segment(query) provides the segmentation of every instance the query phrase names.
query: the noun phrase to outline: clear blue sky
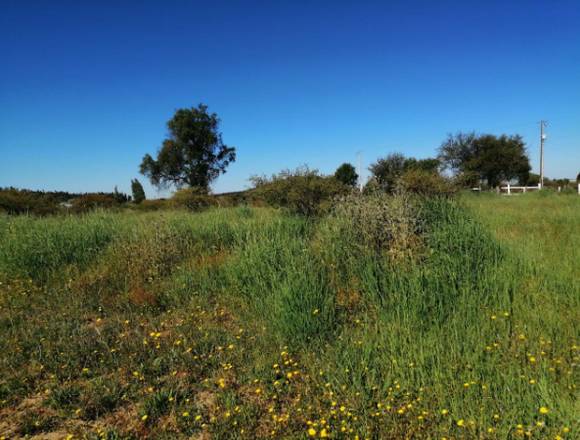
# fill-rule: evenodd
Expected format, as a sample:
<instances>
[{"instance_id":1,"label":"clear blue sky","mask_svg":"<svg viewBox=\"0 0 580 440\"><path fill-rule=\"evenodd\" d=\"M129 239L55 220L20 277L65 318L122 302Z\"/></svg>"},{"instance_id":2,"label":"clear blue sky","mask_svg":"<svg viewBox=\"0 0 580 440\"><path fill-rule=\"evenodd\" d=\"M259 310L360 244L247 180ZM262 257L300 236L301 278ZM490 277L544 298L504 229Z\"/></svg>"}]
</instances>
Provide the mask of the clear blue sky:
<instances>
[{"instance_id":1,"label":"clear blue sky","mask_svg":"<svg viewBox=\"0 0 580 440\"><path fill-rule=\"evenodd\" d=\"M343 161L356 162L356 151L363 150L365 165L392 150L419 157L432 156L448 132L475 130L479 132L522 134L528 145L535 172L538 167L538 120L549 120L545 173L551 177L575 177L580 170L580 3L576 1L402 1L398 2L278 1L247 2L225 1L48 1L2 0L0 10L0 185L52 190L91 191L129 190L130 179L138 176L138 166L144 153L155 153L166 133L166 122L177 108L205 103L221 117L224 142L237 148L238 160L213 186L216 192L244 189L251 174L268 174L305 163L330 173ZM156 191L146 185L148 196L156 197Z\"/></svg>"}]
</instances>

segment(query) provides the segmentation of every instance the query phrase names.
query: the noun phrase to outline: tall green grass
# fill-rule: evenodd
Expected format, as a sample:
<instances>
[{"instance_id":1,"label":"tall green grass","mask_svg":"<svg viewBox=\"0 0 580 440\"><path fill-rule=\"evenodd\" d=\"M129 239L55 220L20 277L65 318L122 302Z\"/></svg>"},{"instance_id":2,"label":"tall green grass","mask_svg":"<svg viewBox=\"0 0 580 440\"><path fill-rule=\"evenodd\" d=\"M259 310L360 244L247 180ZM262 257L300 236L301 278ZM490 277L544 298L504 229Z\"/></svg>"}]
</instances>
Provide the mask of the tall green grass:
<instances>
[{"instance_id":1,"label":"tall green grass","mask_svg":"<svg viewBox=\"0 0 580 440\"><path fill-rule=\"evenodd\" d=\"M1 352L10 354L0 358L0 401L5 411L13 411L10 436L51 416L51 427L68 425L76 434L86 434L87 427L75 419L96 420L113 435L185 438L203 433L218 438L307 438L309 429L334 438L449 438L574 437L578 411L576 381L578 325L578 292L572 272L577 209L570 200L476 198L459 201L375 196L343 202L331 215L315 221L268 209L216 209L194 215L184 212L95 214L62 218L0 218L0 306ZM16 410L19 400L49 391L40 408ZM545 218L535 217L535 203L551 203L551 213ZM543 236L556 233L568 253L558 256L557 247ZM541 245L521 241L521 227ZM527 204L526 223L513 203Z\"/></svg>"}]
</instances>

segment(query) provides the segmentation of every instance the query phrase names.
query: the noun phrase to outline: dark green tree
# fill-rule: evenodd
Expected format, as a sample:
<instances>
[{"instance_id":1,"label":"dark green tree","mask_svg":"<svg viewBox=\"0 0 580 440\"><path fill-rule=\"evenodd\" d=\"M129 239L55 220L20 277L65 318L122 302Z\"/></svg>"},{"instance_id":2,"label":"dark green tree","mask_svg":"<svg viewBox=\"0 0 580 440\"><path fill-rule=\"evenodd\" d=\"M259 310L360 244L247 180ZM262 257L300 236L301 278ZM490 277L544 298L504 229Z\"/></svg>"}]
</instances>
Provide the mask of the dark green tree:
<instances>
[{"instance_id":1,"label":"dark green tree","mask_svg":"<svg viewBox=\"0 0 580 440\"><path fill-rule=\"evenodd\" d=\"M138 204L145 200L146 196L142 185L139 181L138 179L132 179L131 184L132 193L133 201Z\"/></svg>"},{"instance_id":2,"label":"dark green tree","mask_svg":"<svg viewBox=\"0 0 580 440\"><path fill-rule=\"evenodd\" d=\"M370 165L369 170L372 174L373 180L383 189L390 192L394 190L398 179L404 172L406 159L403 154L395 152L390 154L383 158L379 158L376 162Z\"/></svg>"},{"instance_id":3,"label":"dark green tree","mask_svg":"<svg viewBox=\"0 0 580 440\"><path fill-rule=\"evenodd\" d=\"M529 186L537 186L540 181L540 175L538 174L533 173L529 173L529 175L527 180L528 181L524 183Z\"/></svg>"},{"instance_id":4,"label":"dark green tree","mask_svg":"<svg viewBox=\"0 0 580 440\"><path fill-rule=\"evenodd\" d=\"M141 173L148 177L153 185L160 187L166 187L172 185L178 188L186 186L209 190L209 186L220 174L224 173L228 165L236 160L235 148L224 145L219 128L220 120L215 113L208 113L206 105L200 104L197 108L179 109L167 124L169 135L163 142L156 159L146 153L140 166Z\"/></svg>"},{"instance_id":5,"label":"dark green tree","mask_svg":"<svg viewBox=\"0 0 580 440\"><path fill-rule=\"evenodd\" d=\"M522 137L518 135L509 136L505 135L498 136L492 135L477 135L473 133L464 134L460 133L454 136L450 134L439 149L439 158L443 166L461 175L473 176L478 179L486 182L489 186L494 187L500 184L502 180L511 180L517 178L519 182L525 184L528 180L531 168Z\"/></svg>"},{"instance_id":6,"label":"dark green tree","mask_svg":"<svg viewBox=\"0 0 580 440\"><path fill-rule=\"evenodd\" d=\"M438 173L440 166L440 161L436 158L417 159L412 157L405 159L404 167L405 171L416 170L428 172L433 173Z\"/></svg>"},{"instance_id":7,"label":"dark green tree","mask_svg":"<svg viewBox=\"0 0 580 440\"><path fill-rule=\"evenodd\" d=\"M355 186L357 182L358 178L358 174L356 173L355 168L352 164L348 163L344 163L338 167L334 175L337 180L348 186Z\"/></svg>"},{"instance_id":8,"label":"dark green tree","mask_svg":"<svg viewBox=\"0 0 580 440\"><path fill-rule=\"evenodd\" d=\"M113 191L112 196L116 202L121 204L130 201L130 196L124 193L118 191L118 190L117 186L115 186Z\"/></svg>"}]
</instances>

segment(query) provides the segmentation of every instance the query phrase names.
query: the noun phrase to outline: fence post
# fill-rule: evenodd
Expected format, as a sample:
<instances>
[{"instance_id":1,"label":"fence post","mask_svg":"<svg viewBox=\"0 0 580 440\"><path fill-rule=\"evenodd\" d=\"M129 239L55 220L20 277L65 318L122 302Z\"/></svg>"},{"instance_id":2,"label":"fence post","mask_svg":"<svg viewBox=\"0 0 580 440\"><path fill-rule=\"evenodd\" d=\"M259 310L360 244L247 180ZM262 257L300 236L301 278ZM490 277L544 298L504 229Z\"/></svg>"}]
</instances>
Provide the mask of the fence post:
<instances>
[{"instance_id":1,"label":"fence post","mask_svg":"<svg viewBox=\"0 0 580 440\"><path fill-rule=\"evenodd\" d=\"M523 193L526 193L526 188L528 187L524 186L523 189Z\"/></svg>"},{"instance_id":2,"label":"fence post","mask_svg":"<svg viewBox=\"0 0 580 440\"><path fill-rule=\"evenodd\" d=\"M580 183L578 183L578 193L580 196Z\"/></svg>"},{"instance_id":3,"label":"fence post","mask_svg":"<svg viewBox=\"0 0 580 440\"><path fill-rule=\"evenodd\" d=\"M538 184L538 190L541 190L542 188L540 181Z\"/></svg>"},{"instance_id":4,"label":"fence post","mask_svg":"<svg viewBox=\"0 0 580 440\"><path fill-rule=\"evenodd\" d=\"M511 193L510 184L508 181L507 186L507 194L510 195Z\"/></svg>"}]
</instances>

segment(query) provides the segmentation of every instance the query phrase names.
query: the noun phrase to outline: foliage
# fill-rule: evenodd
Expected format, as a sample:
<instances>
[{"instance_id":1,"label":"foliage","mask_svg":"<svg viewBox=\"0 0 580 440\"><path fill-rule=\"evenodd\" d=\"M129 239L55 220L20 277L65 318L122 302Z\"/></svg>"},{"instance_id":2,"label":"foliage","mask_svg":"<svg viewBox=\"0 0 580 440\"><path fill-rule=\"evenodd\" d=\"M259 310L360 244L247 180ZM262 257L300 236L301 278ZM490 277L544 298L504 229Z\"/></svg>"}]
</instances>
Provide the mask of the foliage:
<instances>
[{"instance_id":1,"label":"foliage","mask_svg":"<svg viewBox=\"0 0 580 440\"><path fill-rule=\"evenodd\" d=\"M154 186L162 186L173 185L178 188L185 186L202 188L207 191L210 185L220 174L224 173L229 164L235 161L236 156L234 147L230 147L224 144L219 129L220 121L216 113L207 113L207 106L200 104L197 108L179 109L168 123L169 137L164 140L156 159L146 153L140 167L141 173L148 177Z\"/></svg>"},{"instance_id":2,"label":"foliage","mask_svg":"<svg viewBox=\"0 0 580 440\"><path fill-rule=\"evenodd\" d=\"M37 192L24 190L20 190L13 188L0 189L0 212L4 211L9 214L30 214L43 215L56 213L58 210L58 203L53 197Z\"/></svg>"},{"instance_id":3,"label":"foliage","mask_svg":"<svg viewBox=\"0 0 580 440\"><path fill-rule=\"evenodd\" d=\"M172 207L170 200L164 199L148 199L135 206L134 204L134 208L140 211L156 211L166 209L171 209Z\"/></svg>"},{"instance_id":4,"label":"foliage","mask_svg":"<svg viewBox=\"0 0 580 440\"><path fill-rule=\"evenodd\" d=\"M77 213L85 212L99 208L111 208L119 206L120 204L119 198L113 194L109 195L103 194L86 194L76 198L72 200L72 210Z\"/></svg>"},{"instance_id":5,"label":"foliage","mask_svg":"<svg viewBox=\"0 0 580 440\"><path fill-rule=\"evenodd\" d=\"M342 198L333 210L332 217L338 220L337 224L342 228L340 234L346 242L355 243L360 246L359 252L363 254L368 251L386 255L398 259L412 256L420 246L423 227L419 212L419 203L406 194L388 195L381 191L366 195L354 193Z\"/></svg>"},{"instance_id":6,"label":"foliage","mask_svg":"<svg viewBox=\"0 0 580 440\"><path fill-rule=\"evenodd\" d=\"M399 179L397 184L398 189L407 192L417 194L424 196L452 196L456 191L455 184L449 179L435 172L423 170L424 169L410 169L403 174Z\"/></svg>"},{"instance_id":7,"label":"foliage","mask_svg":"<svg viewBox=\"0 0 580 440\"><path fill-rule=\"evenodd\" d=\"M178 190L174 193L171 199L172 205L179 208L184 208L193 211L199 211L215 205L215 200L206 192L205 188L186 188Z\"/></svg>"},{"instance_id":8,"label":"foliage","mask_svg":"<svg viewBox=\"0 0 580 440\"><path fill-rule=\"evenodd\" d=\"M137 204L139 204L146 200L146 196L142 185L139 181L138 179L132 179L131 184L132 195L133 201Z\"/></svg>"},{"instance_id":9,"label":"foliage","mask_svg":"<svg viewBox=\"0 0 580 440\"><path fill-rule=\"evenodd\" d=\"M405 162L406 160L404 155L400 153L391 153L383 158L379 158L376 162L370 165L369 170L371 172L375 182L385 190L389 192L394 191L397 180L403 173L405 169Z\"/></svg>"},{"instance_id":10,"label":"foliage","mask_svg":"<svg viewBox=\"0 0 580 440\"><path fill-rule=\"evenodd\" d=\"M509 198L488 194L454 199L378 193L368 197L352 196L316 222L269 208L210 209L194 214L184 211L142 212L138 209L43 218L0 216L0 352L0 390L2 434L8 438L24 436L92 438L306 438L315 431L316 438L578 438L576 370L577 366L580 283L577 276L580 217L577 197L544 192Z\"/></svg>"},{"instance_id":11,"label":"foliage","mask_svg":"<svg viewBox=\"0 0 580 440\"><path fill-rule=\"evenodd\" d=\"M457 173L462 174L475 175L481 181L485 181L490 187L496 187L504 180L510 181L516 177L523 184L528 180L529 172L531 168L522 137L518 135L509 136L505 135L497 136L485 134L480 136L473 133L459 133L455 135L449 135L439 148L439 157L443 165Z\"/></svg>"},{"instance_id":12,"label":"foliage","mask_svg":"<svg viewBox=\"0 0 580 440\"><path fill-rule=\"evenodd\" d=\"M441 165L440 161L436 158L417 159L412 157L406 158L404 166L405 171L417 170L422 171L433 173L438 173L439 169Z\"/></svg>"},{"instance_id":13,"label":"foliage","mask_svg":"<svg viewBox=\"0 0 580 440\"><path fill-rule=\"evenodd\" d=\"M87 193L81 194L77 193L42 191L36 191L14 188L0 188L0 212L4 211L9 214L24 214L43 215L56 214L62 212L68 212L72 206L74 212L83 212L96 207L106 207L117 206L129 200L128 196L115 190L113 193Z\"/></svg>"},{"instance_id":14,"label":"foliage","mask_svg":"<svg viewBox=\"0 0 580 440\"><path fill-rule=\"evenodd\" d=\"M302 167L293 171L285 170L280 173L269 178L256 176L251 179L255 187L251 192L253 200L262 200L271 206L285 208L294 213L307 216L317 216L327 211L335 197L347 193L349 189L333 176L321 176L317 170L311 170L307 167Z\"/></svg>"},{"instance_id":15,"label":"foliage","mask_svg":"<svg viewBox=\"0 0 580 440\"><path fill-rule=\"evenodd\" d=\"M344 163L338 167L334 175L335 179L347 186L351 186L352 187L356 185L359 177L353 165L349 163Z\"/></svg>"},{"instance_id":16,"label":"foliage","mask_svg":"<svg viewBox=\"0 0 580 440\"><path fill-rule=\"evenodd\" d=\"M112 196L118 204L123 204L128 202L131 201L131 197L128 195L119 191L118 190L117 186L115 186L113 191Z\"/></svg>"},{"instance_id":17,"label":"foliage","mask_svg":"<svg viewBox=\"0 0 580 440\"><path fill-rule=\"evenodd\" d=\"M540 174L530 173L529 174L526 184L528 186L537 186L540 182Z\"/></svg>"},{"instance_id":18,"label":"foliage","mask_svg":"<svg viewBox=\"0 0 580 440\"><path fill-rule=\"evenodd\" d=\"M570 179L566 178L560 178L558 179L552 179L548 180L548 183L544 182L546 187L547 186L557 188L559 187L563 189L564 188L568 188L570 185Z\"/></svg>"},{"instance_id":19,"label":"foliage","mask_svg":"<svg viewBox=\"0 0 580 440\"><path fill-rule=\"evenodd\" d=\"M402 153L391 153L384 158L380 158L368 168L371 172L373 181L388 192L393 192L397 187L398 181L405 172L415 170L427 172L434 174L438 173L439 163L438 159L429 158L425 159L418 159L411 157L407 158Z\"/></svg>"}]
</instances>

